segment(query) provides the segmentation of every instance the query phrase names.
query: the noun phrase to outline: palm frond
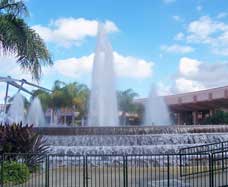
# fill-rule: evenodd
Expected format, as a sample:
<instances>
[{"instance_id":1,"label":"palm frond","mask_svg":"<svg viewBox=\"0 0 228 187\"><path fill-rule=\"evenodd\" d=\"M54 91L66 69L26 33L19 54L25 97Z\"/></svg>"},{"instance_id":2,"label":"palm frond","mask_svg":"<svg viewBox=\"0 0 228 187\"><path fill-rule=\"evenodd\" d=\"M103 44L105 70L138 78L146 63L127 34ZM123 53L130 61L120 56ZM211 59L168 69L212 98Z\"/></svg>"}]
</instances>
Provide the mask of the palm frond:
<instances>
[{"instance_id":1,"label":"palm frond","mask_svg":"<svg viewBox=\"0 0 228 187\"><path fill-rule=\"evenodd\" d=\"M47 49L45 44L38 34L25 23L22 19L14 17L13 15L0 15L0 41L2 48L5 53L9 52L16 55L17 61L24 70L31 72L32 76L35 80L39 80L41 73L41 66L46 65L50 65L53 63L50 55Z\"/></svg>"},{"instance_id":2,"label":"palm frond","mask_svg":"<svg viewBox=\"0 0 228 187\"><path fill-rule=\"evenodd\" d=\"M10 14L16 17L22 16L26 15L25 16L29 15L28 10L26 6L23 1L7 0L0 0L0 13Z\"/></svg>"}]
</instances>

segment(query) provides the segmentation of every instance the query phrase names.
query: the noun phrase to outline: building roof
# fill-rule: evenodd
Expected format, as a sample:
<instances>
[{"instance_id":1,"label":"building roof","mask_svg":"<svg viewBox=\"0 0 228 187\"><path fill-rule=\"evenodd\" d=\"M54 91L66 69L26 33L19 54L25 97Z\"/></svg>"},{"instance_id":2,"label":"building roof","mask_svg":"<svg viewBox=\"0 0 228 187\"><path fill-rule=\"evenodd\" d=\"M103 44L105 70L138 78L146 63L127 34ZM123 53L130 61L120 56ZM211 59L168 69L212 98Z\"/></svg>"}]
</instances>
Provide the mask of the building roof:
<instances>
[{"instance_id":1,"label":"building roof","mask_svg":"<svg viewBox=\"0 0 228 187\"><path fill-rule=\"evenodd\" d=\"M223 86L225 87L221 87L204 90L179 94L173 95L163 96L165 101L169 107L172 111L186 111L201 110L217 108L228 108L228 86ZM137 99L136 103L137 102L144 103L145 105L147 98L143 98L141 99Z\"/></svg>"}]
</instances>

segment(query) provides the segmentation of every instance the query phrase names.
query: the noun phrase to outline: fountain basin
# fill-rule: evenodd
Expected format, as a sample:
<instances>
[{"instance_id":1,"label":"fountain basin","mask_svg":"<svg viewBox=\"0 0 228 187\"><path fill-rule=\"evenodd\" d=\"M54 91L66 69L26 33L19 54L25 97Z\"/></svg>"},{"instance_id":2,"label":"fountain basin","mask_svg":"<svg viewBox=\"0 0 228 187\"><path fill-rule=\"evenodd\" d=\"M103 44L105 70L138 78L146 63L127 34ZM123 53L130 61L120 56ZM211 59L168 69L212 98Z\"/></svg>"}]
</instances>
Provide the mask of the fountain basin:
<instances>
[{"instance_id":1,"label":"fountain basin","mask_svg":"<svg viewBox=\"0 0 228 187\"><path fill-rule=\"evenodd\" d=\"M64 127L59 126L47 127L49 126L43 127L34 127L35 131L42 135L58 136L67 136L88 135L135 135L156 134L163 134L196 133L213 133L228 132L228 125L197 125L187 126L181 125L183 126L138 126L116 127Z\"/></svg>"},{"instance_id":2,"label":"fountain basin","mask_svg":"<svg viewBox=\"0 0 228 187\"><path fill-rule=\"evenodd\" d=\"M36 131L44 136L50 146L49 153L58 154L75 154L79 155L90 154L149 154L174 153L178 153L180 148L208 143L214 143L224 141L228 141L228 125L206 125L204 126L140 126L118 127L35 127L35 131Z\"/></svg>"}]
</instances>

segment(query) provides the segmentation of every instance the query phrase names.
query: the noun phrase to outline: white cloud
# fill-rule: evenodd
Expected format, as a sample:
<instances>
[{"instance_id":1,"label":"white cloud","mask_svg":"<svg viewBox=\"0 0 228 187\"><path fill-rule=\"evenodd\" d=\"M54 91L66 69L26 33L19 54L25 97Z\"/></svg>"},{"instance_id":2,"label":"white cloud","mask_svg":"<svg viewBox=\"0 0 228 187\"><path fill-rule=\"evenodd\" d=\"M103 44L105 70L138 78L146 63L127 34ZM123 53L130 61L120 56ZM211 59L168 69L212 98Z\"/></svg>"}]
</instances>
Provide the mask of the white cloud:
<instances>
[{"instance_id":1,"label":"white cloud","mask_svg":"<svg viewBox=\"0 0 228 187\"><path fill-rule=\"evenodd\" d=\"M60 74L64 75L66 77L70 77L77 78L84 74L90 73L92 68L93 63L93 59L94 55L93 53L88 56L84 56L79 58L70 58L61 60L57 60L54 64L54 70Z\"/></svg>"},{"instance_id":2,"label":"white cloud","mask_svg":"<svg viewBox=\"0 0 228 187\"><path fill-rule=\"evenodd\" d=\"M197 60L193 59L192 59L185 57L184 57L180 59L179 70L182 75L187 76L191 76L197 74L199 71L199 65L202 63Z\"/></svg>"},{"instance_id":3,"label":"white cloud","mask_svg":"<svg viewBox=\"0 0 228 187\"><path fill-rule=\"evenodd\" d=\"M17 60L15 56L4 56L0 55L0 65L1 63L0 74L2 76L11 76L18 79L23 79L23 78L29 81L32 81L32 78L30 73L23 70L21 68L17 62Z\"/></svg>"},{"instance_id":4,"label":"white cloud","mask_svg":"<svg viewBox=\"0 0 228 187\"><path fill-rule=\"evenodd\" d=\"M154 63L133 57L129 56L124 56L116 52L114 52L114 60L116 73L118 77L136 78L141 79L147 78L151 76ZM61 60L56 61L54 65L54 70L60 74L64 75L66 77L77 78L85 74L91 73L92 69L93 63L94 54L92 52L92 54L78 58L72 58Z\"/></svg>"},{"instance_id":5,"label":"white cloud","mask_svg":"<svg viewBox=\"0 0 228 187\"><path fill-rule=\"evenodd\" d=\"M218 14L217 17L219 19L220 19L224 18L228 16L228 13L226 12L222 12Z\"/></svg>"},{"instance_id":6,"label":"white cloud","mask_svg":"<svg viewBox=\"0 0 228 187\"><path fill-rule=\"evenodd\" d=\"M174 40L183 40L185 35L181 32L179 32L174 38Z\"/></svg>"},{"instance_id":7,"label":"white cloud","mask_svg":"<svg viewBox=\"0 0 228 187\"><path fill-rule=\"evenodd\" d=\"M177 78L175 82L177 91L181 93L190 92L201 90L205 89L205 87L201 84L199 82L183 78Z\"/></svg>"},{"instance_id":8,"label":"white cloud","mask_svg":"<svg viewBox=\"0 0 228 187\"><path fill-rule=\"evenodd\" d=\"M164 84L164 83L160 81L159 83L158 81L157 88L157 94L161 96L169 95L173 94L172 90L170 89L172 89L170 85Z\"/></svg>"},{"instance_id":9,"label":"white cloud","mask_svg":"<svg viewBox=\"0 0 228 187\"><path fill-rule=\"evenodd\" d=\"M186 58L188 57L184 57L180 59L180 61L179 68L177 76L175 77L174 90L177 92L186 92L202 90L202 89L216 87L227 85L228 83L227 76L228 78L228 63L216 63L210 64L212 63L203 62L196 59Z\"/></svg>"},{"instance_id":10,"label":"white cloud","mask_svg":"<svg viewBox=\"0 0 228 187\"><path fill-rule=\"evenodd\" d=\"M33 26L33 30L34 28L41 36L44 40L48 42L52 42L65 47L69 47L73 45L80 45L81 42L87 37L92 37L96 36L97 32L98 21L96 20L89 20L82 18L75 18L72 17L68 18L62 18L55 20L51 21L49 25L47 26L37 25ZM111 21L107 20L104 24L107 32L116 32L119 30L117 26Z\"/></svg>"},{"instance_id":11,"label":"white cloud","mask_svg":"<svg viewBox=\"0 0 228 187\"><path fill-rule=\"evenodd\" d=\"M152 74L152 70L154 63L150 61L146 61L142 59L140 59L130 56L125 56L121 55L116 52L114 52L114 62L116 65L116 71L117 75L121 77L138 78L147 78L151 76Z\"/></svg>"},{"instance_id":12,"label":"white cloud","mask_svg":"<svg viewBox=\"0 0 228 187\"><path fill-rule=\"evenodd\" d=\"M189 46L185 46L176 44L172 45L169 45L171 46L165 45L161 46L161 49L166 52L171 53L177 53L181 54L190 53L194 51L194 50L193 48Z\"/></svg>"},{"instance_id":13,"label":"white cloud","mask_svg":"<svg viewBox=\"0 0 228 187\"><path fill-rule=\"evenodd\" d=\"M186 33L180 32L174 37L174 40L177 40L186 41L186 43L202 44L209 48L209 50L213 53L217 55L221 55L228 56L228 24L225 24L227 23L216 20L215 20L208 16L204 16L189 23L186 28ZM223 15L224 17L224 14L223 14L219 16L221 17Z\"/></svg>"},{"instance_id":14,"label":"white cloud","mask_svg":"<svg viewBox=\"0 0 228 187\"><path fill-rule=\"evenodd\" d=\"M186 39L190 42L197 42L208 43L212 43L213 41L213 37L212 35L228 29L228 26L221 22L213 21L210 17L206 16L204 16L199 19L192 22L188 25L188 29L187 30L190 35Z\"/></svg>"},{"instance_id":15,"label":"white cloud","mask_svg":"<svg viewBox=\"0 0 228 187\"><path fill-rule=\"evenodd\" d=\"M32 79L31 75L29 72L23 71L17 62L17 60L15 56L6 56L0 55L0 66L1 64L0 72L0 76L4 77L9 76L16 79L25 79L30 82L34 82L36 84L38 83ZM6 85L4 82L0 82L0 103L3 103L5 94ZM17 91L17 89L12 86L10 86L9 91L9 96L13 96ZM25 85L24 88L26 88L31 91L33 89L31 86ZM24 95L27 96L29 96L28 95L23 92Z\"/></svg>"},{"instance_id":16,"label":"white cloud","mask_svg":"<svg viewBox=\"0 0 228 187\"><path fill-rule=\"evenodd\" d=\"M219 55L228 56L228 48L224 48L218 49L220 48L216 48L212 49L212 52L215 54Z\"/></svg>"}]
</instances>

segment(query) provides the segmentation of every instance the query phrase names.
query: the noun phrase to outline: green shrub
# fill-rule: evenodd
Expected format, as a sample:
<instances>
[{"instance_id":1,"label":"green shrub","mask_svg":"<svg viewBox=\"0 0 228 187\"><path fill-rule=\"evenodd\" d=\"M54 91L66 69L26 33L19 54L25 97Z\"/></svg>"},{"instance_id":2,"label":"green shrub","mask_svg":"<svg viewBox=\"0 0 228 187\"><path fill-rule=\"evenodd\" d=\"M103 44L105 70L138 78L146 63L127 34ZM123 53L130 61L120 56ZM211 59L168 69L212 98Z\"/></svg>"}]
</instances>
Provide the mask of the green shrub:
<instances>
[{"instance_id":1,"label":"green shrub","mask_svg":"<svg viewBox=\"0 0 228 187\"><path fill-rule=\"evenodd\" d=\"M13 125L6 124L2 125L1 123L0 128L0 154L8 153L4 156L4 160L12 161L16 161L22 159L24 159L26 164L30 169L30 170L34 170L34 168L37 168L44 161L48 148L48 146L45 139L37 133L34 130L32 125L30 126L28 125L24 126L21 124L11 124Z\"/></svg>"},{"instance_id":2,"label":"green shrub","mask_svg":"<svg viewBox=\"0 0 228 187\"><path fill-rule=\"evenodd\" d=\"M6 184L4 183L20 184L24 183L29 180L30 174L29 169L27 165L23 163L21 163L14 161L7 161L3 162L3 183ZM0 172L2 173L2 167Z\"/></svg>"},{"instance_id":3,"label":"green shrub","mask_svg":"<svg viewBox=\"0 0 228 187\"><path fill-rule=\"evenodd\" d=\"M203 124L228 124L228 113L220 110L217 110L214 114L203 121Z\"/></svg>"}]
</instances>

